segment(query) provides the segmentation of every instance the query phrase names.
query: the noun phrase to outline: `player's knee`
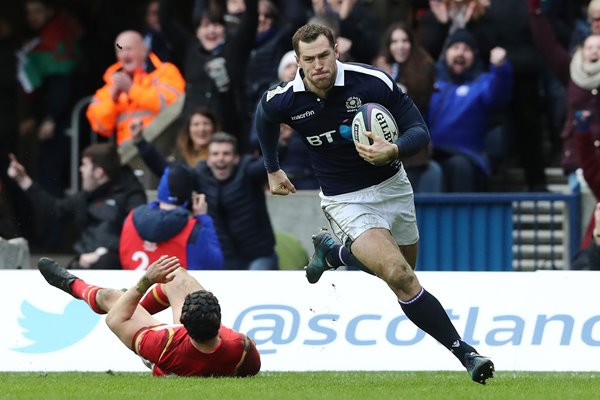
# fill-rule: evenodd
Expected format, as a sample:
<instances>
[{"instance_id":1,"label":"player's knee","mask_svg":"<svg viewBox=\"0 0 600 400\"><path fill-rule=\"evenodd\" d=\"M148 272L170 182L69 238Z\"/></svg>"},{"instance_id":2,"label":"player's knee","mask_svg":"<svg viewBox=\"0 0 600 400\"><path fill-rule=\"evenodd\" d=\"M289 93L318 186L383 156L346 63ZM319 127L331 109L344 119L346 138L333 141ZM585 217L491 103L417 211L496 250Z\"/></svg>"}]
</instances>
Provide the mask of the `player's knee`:
<instances>
[{"instance_id":1,"label":"player's knee","mask_svg":"<svg viewBox=\"0 0 600 400\"><path fill-rule=\"evenodd\" d=\"M173 280L169 283L173 286L180 286L185 285L189 282L194 281L196 280L190 275L186 269L179 267L181 268L179 268L172 272Z\"/></svg>"},{"instance_id":2,"label":"player's knee","mask_svg":"<svg viewBox=\"0 0 600 400\"><path fill-rule=\"evenodd\" d=\"M174 279L169 283L169 285L184 293L190 293L197 290L202 289L202 287L199 283L185 268L179 268L173 272Z\"/></svg>"},{"instance_id":3,"label":"player's knee","mask_svg":"<svg viewBox=\"0 0 600 400\"><path fill-rule=\"evenodd\" d=\"M185 269L181 267L179 268L172 272L174 279L180 280L184 280L193 279L186 269Z\"/></svg>"},{"instance_id":4,"label":"player's knee","mask_svg":"<svg viewBox=\"0 0 600 400\"><path fill-rule=\"evenodd\" d=\"M386 283L394 289L399 290L405 291L413 285L416 279L416 277L411 267L408 263L402 263L402 264L393 268L390 268L388 273L386 277Z\"/></svg>"}]
</instances>

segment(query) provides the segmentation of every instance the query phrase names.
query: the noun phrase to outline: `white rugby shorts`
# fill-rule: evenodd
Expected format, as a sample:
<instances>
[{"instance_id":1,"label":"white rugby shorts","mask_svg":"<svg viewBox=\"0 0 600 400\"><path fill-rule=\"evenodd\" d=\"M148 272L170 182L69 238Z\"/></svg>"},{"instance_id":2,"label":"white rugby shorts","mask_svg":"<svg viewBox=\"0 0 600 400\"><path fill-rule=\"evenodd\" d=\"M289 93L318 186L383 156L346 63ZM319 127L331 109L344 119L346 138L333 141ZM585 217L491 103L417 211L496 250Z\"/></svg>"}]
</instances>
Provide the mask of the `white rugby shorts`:
<instances>
[{"instance_id":1,"label":"white rugby shorts","mask_svg":"<svg viewBox=\"0 0 600 400\"><path fill-rule=\"evenodd\" d=\"M321 206L329 222L333 232L343 244L348 245L366 231L373 228L383 228L389 230L399 245L411 245L416 243L419 238L412 186L409 181L404 168L400 168L397 174L378 184L357 191L331 196L326 196L321 192Z\"/></svg>"}]
</instances>

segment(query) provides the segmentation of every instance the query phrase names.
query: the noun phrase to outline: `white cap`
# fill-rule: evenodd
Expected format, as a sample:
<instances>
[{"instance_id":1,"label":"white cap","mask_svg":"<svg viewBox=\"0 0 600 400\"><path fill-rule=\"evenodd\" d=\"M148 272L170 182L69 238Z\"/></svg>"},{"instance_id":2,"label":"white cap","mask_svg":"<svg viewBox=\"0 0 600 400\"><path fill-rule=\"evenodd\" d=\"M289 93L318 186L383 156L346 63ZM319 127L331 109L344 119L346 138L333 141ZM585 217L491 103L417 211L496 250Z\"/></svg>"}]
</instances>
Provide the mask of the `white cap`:
<instances>
[{"instance_id":1,"label":"white cap","mask_svg":"<svg viewBox=\"0 0 600 400\"><path fill-rule=\"evenodd\" d=\"M296 64L295 52L294 50L290 50L283 55L280 61L278 68L278 77L281 81L284 70L288 65L292 64Z\"/></svg>"}]
</instances>

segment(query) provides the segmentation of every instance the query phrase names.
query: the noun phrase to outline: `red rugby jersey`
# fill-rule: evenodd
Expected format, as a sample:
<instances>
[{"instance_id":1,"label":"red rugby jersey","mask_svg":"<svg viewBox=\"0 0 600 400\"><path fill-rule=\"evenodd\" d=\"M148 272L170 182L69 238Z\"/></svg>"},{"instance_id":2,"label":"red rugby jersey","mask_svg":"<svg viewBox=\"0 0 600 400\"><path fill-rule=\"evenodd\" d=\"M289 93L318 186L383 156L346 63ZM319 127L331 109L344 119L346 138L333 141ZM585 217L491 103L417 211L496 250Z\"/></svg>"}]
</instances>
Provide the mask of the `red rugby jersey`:
<instances>
[{"instance_id":1,"label":"red rugby jersey","mask_svg":"<svg viewBox=\"0 0 600 400\"><path fill-rule=\"evenodd\" d=\"M141 329L135 336L133 341L135 352L145 359L154 364L153 375L158 376L170 375L187 376L243 376L256 375L260 369L260 356L253 342L245 335L223 326L219 328L220 344L210 353L201 352L192 345L191 339L183 325L160 325Z\"/></svg>"}]
</instances>

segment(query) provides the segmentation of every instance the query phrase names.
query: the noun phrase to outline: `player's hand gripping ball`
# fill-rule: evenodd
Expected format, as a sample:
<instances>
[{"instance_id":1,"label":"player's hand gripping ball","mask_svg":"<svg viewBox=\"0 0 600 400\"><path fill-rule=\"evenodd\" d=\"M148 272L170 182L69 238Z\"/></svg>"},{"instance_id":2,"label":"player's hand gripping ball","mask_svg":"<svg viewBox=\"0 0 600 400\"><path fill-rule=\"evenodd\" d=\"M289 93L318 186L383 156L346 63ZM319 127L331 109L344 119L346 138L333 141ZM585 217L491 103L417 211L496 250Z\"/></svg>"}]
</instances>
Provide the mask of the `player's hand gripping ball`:
<instances>
[{"instance_id":1,"label":"player's hand gripping ball","mask_svg":"<svg viewBox=\"0 0 600 400\"><path fill-rule=\"evenodd\" d=\"M376 103L366 103L358 109L352 121L351 128L352 138L354 141L369 145L374 141L364 135L364 131L369 131L391 143L395 143L398 138L398 128L395 119L387 109L383 105Z\"/></svg>"}]
</instances>

